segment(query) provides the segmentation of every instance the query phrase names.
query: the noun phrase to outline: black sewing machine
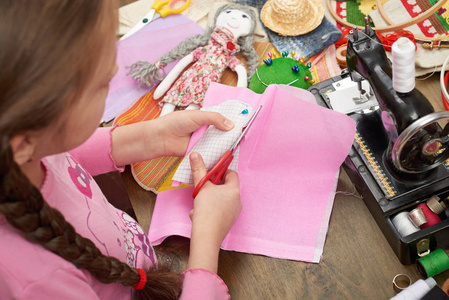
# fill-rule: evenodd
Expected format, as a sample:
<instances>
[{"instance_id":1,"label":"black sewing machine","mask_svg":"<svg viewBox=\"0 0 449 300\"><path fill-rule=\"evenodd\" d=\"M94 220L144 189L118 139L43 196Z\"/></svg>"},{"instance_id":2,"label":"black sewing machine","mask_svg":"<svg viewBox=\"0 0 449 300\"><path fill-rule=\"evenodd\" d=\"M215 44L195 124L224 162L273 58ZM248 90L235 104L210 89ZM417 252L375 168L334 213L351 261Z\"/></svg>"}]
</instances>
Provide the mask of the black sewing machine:
<instances>
[{"instance_id":1,"label":"black sewing machine","mask_svg":"<svg viewBox=\"0 0 449 300\"><path fill-rule=\"evenodd\" d=\"M392 218L400 212L409 211L435 195L445 200L449 195L449 125L444 124L449 120L449 112L435 112L428 100L416 88L407 93L397 93L393 87L392 78L392 67L383 47L374 30L367 24L364 30L358 31L356 27L348 37L347 52L346 56L348 67L341 75L319 83L310 87L309 91L313 93L320 105L333 109L330 94L338 89L340 83L346 82L350 79L357 84L360 95L355 101L363 102L371 97L377 100L377 105L346 113L357 122L356 138L344 165L347 172L401 263L412 264L418 258L437 248L449 249L449 226L448 207L442 214L440 223L418 231L407 236L402 236L392 223ZM362 86L364 80L366 85Z\"/></svg>"}]
</instances>

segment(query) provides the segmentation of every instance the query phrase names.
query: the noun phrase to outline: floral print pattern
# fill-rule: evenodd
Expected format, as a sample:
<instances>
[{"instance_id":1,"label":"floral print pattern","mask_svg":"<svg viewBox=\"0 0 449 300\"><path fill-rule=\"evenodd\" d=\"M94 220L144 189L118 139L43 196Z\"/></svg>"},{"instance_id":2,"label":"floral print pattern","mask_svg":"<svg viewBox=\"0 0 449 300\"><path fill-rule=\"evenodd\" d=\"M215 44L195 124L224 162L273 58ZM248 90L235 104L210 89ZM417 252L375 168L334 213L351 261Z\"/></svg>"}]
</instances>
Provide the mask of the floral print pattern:
<instances>
[{"instance_id":1,"label":"floral print pattern","mask_svg":"<svg viewBox=\"0 0 449 300\"><path fill-rule=\"evenodd\" d=\"M224 27L217 27L211 35L211 38L206 46L198 48L192 52L195 63L182 74L173 85L159 104L161 107L165 103L170 103L176 106L186 107L191 104L196 104L201 106L207 89L212 82L218 82L225 69L228 67L234 70L237 65L242 63L234 56L239 52L240 48L231 31Z\"/></svg>"},{"instance_id":2,"label":"floral print pattern","mask_svg":"<svg viewBox=\"0 0 449 300\"><path fill-rule=\"evenodd\" d=\"M153 265L156 263L153 250L148 237L139 224L131 217L127 213L122 212L121 217L124 227L122 227L122 232L124 240L125 251L127 252L127 264L133 267L137 267L137 256L141 253L150 259Z\"/></svg>"}]
</instances>

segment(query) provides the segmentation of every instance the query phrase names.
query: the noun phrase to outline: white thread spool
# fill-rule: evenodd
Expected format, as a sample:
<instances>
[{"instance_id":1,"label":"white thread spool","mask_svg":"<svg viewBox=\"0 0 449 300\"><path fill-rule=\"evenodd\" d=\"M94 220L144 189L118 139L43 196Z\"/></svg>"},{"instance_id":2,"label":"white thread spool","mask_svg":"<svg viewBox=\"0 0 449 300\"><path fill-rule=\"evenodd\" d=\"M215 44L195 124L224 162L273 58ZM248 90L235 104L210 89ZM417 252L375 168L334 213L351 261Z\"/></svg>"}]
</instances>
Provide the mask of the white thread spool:
<instances>
[{"instance_id":1,"label":"white thread spool","mask_svg":"<svg viewBox=\"0 0 449 300\"><path fill-rule=\"evenodd\" d=\"M395 296L389 300L418 300L425 296L436 284L436 281L431 277L430 277L425 280L420 279L418 280L413 284L403 290Z\"/></svg>"},{"instance_id":2,"label":"white thread spool","mask_svg":"<svg viewBox=\"0 0 449 300\"><path fill-rule=\"evenodd\" d=\"M409 235L420 230L419 228L415 227L408 217L408 211L398 213L393 219L392 217L392 222L395 227L401 236L404 237Z\"/></svg>"},{"instance_id":3,"label":"white thread spool","mask_svg":"<svg viewBox=\"0 0 449 300\"><path fill-rule=\"evenodd\" d=\"M401 36L392 46L392 64L393 82L393 86L396 91L401 93L405 93L409 92L413 90L415 86L415 45L407 38Z\"/></svg>"}]
</instances>

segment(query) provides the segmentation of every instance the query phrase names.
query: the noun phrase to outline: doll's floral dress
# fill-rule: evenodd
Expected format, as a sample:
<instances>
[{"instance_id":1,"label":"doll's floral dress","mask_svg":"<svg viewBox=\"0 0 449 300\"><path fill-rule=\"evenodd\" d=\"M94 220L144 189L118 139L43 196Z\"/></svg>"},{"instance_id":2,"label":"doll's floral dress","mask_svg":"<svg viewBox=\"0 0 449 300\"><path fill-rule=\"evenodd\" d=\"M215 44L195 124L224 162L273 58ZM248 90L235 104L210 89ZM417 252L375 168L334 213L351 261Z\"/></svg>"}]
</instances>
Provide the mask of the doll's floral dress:
<instances>
[{"instance_id":1,"label":"doll's floral dress","mask_svg":"<svg viewBox=\"0 0 449 300\"><path fill-rule=\"evenodd\" d=\"M177 79L159 104L161 107L165 103L170 103L176 106L185 107L191 104L197 104L201 106L207 89L212 82L218 82L227 66L234 71L236 66L243 63L234 56L239 52L240 48L231 31L224 27L218 27L212 32L210 41L206 46L197 48L192 52L194 64L190 67Z\"/></svg>"}]
</instances>

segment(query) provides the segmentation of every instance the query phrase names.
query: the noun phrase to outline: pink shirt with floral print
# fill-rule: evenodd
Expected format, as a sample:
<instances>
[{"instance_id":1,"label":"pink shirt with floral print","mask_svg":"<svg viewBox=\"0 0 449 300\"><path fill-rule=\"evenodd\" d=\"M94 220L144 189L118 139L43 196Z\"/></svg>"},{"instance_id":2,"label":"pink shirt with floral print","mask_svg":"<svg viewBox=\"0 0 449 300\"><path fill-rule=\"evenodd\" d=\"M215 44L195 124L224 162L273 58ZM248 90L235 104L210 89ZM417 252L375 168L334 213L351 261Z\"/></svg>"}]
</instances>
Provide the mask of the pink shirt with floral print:
<instances>
[{"instance_id":1,"label":"pink shirt with floral print","mask_svg":"<svg viewBox=\"0 0 449 300\"><path fill-rule=\"evenodd\" d=\"M159 104L163 106L164 103L170 103L176 106L184 107L193 104L202 105L203 100L208 87L213 82L218 82L227 66L233 71L237 65L242 63L235 55L239 52L240 48L231 31L224 27L217 27L211 35L211 38L206 46L198 48L192 52L195 63L182 74L176 81Z\"/></svg>"}]
</instances>

